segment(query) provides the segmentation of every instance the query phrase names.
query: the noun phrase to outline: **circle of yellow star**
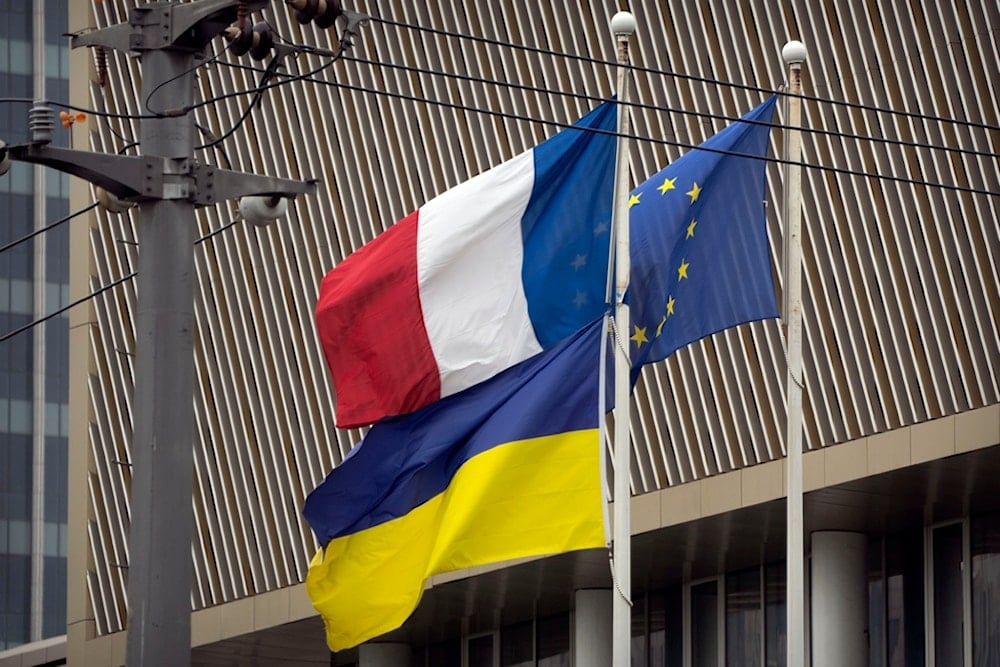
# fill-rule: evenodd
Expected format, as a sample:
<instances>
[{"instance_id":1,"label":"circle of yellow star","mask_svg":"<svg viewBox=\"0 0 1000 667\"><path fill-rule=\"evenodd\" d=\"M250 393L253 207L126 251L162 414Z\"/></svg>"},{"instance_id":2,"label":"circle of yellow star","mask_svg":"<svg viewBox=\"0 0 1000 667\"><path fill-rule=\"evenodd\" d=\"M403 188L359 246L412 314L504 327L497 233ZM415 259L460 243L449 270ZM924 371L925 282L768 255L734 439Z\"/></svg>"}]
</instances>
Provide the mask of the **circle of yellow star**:
<instances>
[{"instance_id":1,"label":"circle of yellow star","mask_svg":"<svg viewBox=\"0 0 1000 667\"><path fill-rule=\"evenodd\" d=\"M678 280L684 279L688 278L687 270L690 264L683 260L678 270Z\"/></svg>"},{"instance_id":2,"label":"circle of yellow star","mask_svg":"<svg viewBox=\"0 0 1000 667\"><path fill-rule=\"evenodd\" d=\"M672 316L674 314L675 300L672 296L670 296L667 303L666 307L668 316Z\"/></svg>"},{"instance_id":3,"label":"circle of yellow star","mask_svg":"<svg viewBox=\"0 0 1000 667\"><path fill-rule=\"evenodd\" d=\"M692 204L698 200L701 191L701 187L695 182L691 190L686 193L691 199Z\"/></svg>"},{"instance_id":4,"label":"circle of yellow star","mask_svg":"<svg viewBox=\"0 0 1000 667\"><path fill-rule=\"evenodd\" d=\"M633 193L630 197L628 203L628 207L630 208L635 205L640 203L640 194Z\"/></svg>"},{"instance_id":5,"label":"circle of yellow star","mask_svg":"<svg viewBox=\"0 0 1000 667\"><path fill-rule=\"evenodd\" d=\"M657 188L660 191L661 195L665 195L667 191L675 189L675 185L676 177L672 179L664 179L663 183Z\"/></svg>"},{"instance_id":6,"label":"circle of yellow star","mask_svg":"<svg viewBox=\"0 0 1000 667\"><path fill-rule=\"evenodd\" d=\"M697 221L692 219L690 223L687 228L686 238L690 238L694 236L695 232L695 228L697 224Z\"/></svg>"},{"instance_id":7,"label":"circle of yellow star","mask_svg":"<svg viewBox=\"0 0 1000 667\"><path fill-rule=\"evenodd\" d=\"M629 339L636 343L639 348L642 344L648 342L646 335L646 328L644 327L635 326L635 331L634 335Z\"/></svg>"}]
</instances>

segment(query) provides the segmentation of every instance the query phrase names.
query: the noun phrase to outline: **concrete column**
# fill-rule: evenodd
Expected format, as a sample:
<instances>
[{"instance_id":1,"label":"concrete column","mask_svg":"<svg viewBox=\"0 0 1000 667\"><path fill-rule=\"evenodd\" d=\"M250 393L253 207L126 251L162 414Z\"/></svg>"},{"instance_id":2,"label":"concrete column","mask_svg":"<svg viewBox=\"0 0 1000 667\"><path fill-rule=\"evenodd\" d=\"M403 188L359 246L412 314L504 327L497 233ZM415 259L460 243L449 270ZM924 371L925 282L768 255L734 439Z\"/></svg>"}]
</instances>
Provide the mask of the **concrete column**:
<instances>
[{"instance_id":1,"label":"concrete column","mask_svg":"<svg viewBox=\"0 0 1000 667\"><path fill-rule=\"evenodd\" d=\"M359 645L359 667L410 667L412 650L409 645L402 643L377 642Z\"/></svg>"},{"instance_id":2,"label":"concrete column","mask_svg":"<svg viewBox=\"0 0 1000 667\"><path fill-rule=\"evenodd\" d=\"M867 590L867 535L860 533L841 531L820 531L812 533L811 594L812 667L836 667L846 665L868 665L867 616L868 605Z\"/></svg>"},{"instance_id":3,"label":"concrete column","mask_svg":"<svg viewBox=\"0 0 1000 667\"><path fill-rule=\"evenodd\" d=\"M97 420L91 412L89 384L96 368L89 341L99 327L92 299L69 310L69 426L67 472L67 663L74 665L92 665L103 664L91 650L97 630L88 590L88 572L93 569L92 551L88 535L89 522L94 518L88 491L95 464L89 441L91 420ZM96 213L91 210L69 224L70 252L70 301L80 300L91 292L94 277L98 276L91 244L91 234L97 223ZM85 108L89 106L93 56L90 49L70 49L70 102ZM94 3L68 2L69 30L75 31L95 27ZM93 201L89 183L80 178L69 178L70 211L80 210ZM72 146L89 146L91 124L96 121L91 117L86 122L75 123L70 129Z\"/></svg>"},{"instance_id":4,"label":"concrete column","mask_svg":"<svg viewBox=\"0 0 1000 667\"><path fill-rule=\"evenodd\" d=\"M574 655L576 667L606 667L612 664L612 644L613 606L612 591L607 589L584 589L575 591Z\"/></svg>"}]
</instances>

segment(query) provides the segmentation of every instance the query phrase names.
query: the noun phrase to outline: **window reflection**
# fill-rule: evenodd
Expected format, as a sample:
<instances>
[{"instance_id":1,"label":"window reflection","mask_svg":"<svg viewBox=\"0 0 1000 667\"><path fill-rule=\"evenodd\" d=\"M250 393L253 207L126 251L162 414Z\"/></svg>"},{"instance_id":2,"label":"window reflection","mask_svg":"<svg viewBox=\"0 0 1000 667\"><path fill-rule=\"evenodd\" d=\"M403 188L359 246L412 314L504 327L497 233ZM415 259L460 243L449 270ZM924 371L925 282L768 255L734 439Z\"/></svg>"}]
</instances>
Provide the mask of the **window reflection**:
<instances>
[{"instance_id":1,"label":"window reflection","mask_svg":"<svg viewBox=\"0 0 1000 667\"><path fill-rule=\"evenodd\" d=\"M962 564L962 542L963 526L959 523L933 529L933 601L935 661L939 665L963 665L963 652L962 621L963 617Z\"/></svg>"},{"instance_id":2,"label":"window reflection","mask_svg":"<svg viewBox=\"0 0 1000 667\"><path fill-rule=\"evenodd\" d=\"M568 614L564 614L537 620L537 645L538 667L570 667L570 631Z\"/></svg>"},{"instance_id":3,"label":"window reflection","mask_svg":"<svg viewBox=\"0 0 1000 667\"><path fill-rule=\"evenodd\" d=\"M720 650L719 633L719 580L711 580L690 586L691 644L692 666L697 667L716 667L719 663Z\"/></svg>"},{"instance_id":4,"label":"window reflection","mask_svg":"<svg viewBox=\"0 0 1000 667\"><path fill-rule=\"evenodd\" d=\"M726 581L726 665L733 667L753 667L761 665L762 653L763 615L761 601L761 575L758 567L728 575Z\"/></svg>"},{"instance_id":5,"label":"window reflection","mask_svg":"<svg viewBox=\"0 0 1000 667\"><path fill-rule=\"evenodd\" d=\"M972 559L972 601L973 663L974 667L988 667L1000 664L1000 515L993 515L989 517L974 519L972 523L971 547Z\"/></svg>"},{"instance_id":6,"label":"window reflection","mask_svg":"<svg viewBox=\"0 0 1000 667\"><path fill-rule=\"evenodd\" d=\"M765 569L765 659L767 667L784 667L787 662L786 631L786 571L785 562L767 565Z\"/></svg>"}]
</instances>

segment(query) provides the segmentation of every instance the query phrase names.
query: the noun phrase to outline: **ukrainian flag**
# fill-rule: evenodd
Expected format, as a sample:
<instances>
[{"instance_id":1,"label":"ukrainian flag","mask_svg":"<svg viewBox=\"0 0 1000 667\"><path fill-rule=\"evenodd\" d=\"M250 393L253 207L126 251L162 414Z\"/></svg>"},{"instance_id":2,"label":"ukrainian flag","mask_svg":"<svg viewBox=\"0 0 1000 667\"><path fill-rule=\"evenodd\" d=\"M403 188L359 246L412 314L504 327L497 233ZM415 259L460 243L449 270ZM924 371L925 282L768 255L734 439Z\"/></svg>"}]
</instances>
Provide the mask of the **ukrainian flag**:
<instances>
[{"instance_id":1,"label":"ukrainian flag","mask_svg":"<svg viewBox=\"0 0 1000 667\"><path fill-rule=\"evenodd\" d=\"M517 558L605 546L600 446L598 423L604 411L598 408L601 323L600 319L553 348L507 370L485 382L412 413L375 424L360 445L307 498L303 513L323 545L313 558L306 580L307 593L324 619L330 650L344 650L399 627L418 605L427 578L435 574Z\"/></svg>"}]
</instances>

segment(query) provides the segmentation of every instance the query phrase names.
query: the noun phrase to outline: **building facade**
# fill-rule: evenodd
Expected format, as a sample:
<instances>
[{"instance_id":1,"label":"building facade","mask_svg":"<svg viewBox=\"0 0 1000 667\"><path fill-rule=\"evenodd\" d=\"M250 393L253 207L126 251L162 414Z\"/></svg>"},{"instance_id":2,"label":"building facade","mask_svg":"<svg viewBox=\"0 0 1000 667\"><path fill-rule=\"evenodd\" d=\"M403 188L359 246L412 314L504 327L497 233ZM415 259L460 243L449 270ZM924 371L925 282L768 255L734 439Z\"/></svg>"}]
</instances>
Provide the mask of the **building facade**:
<instances>
[{"instance_id":1,"label":"building facade","mask_svg":"<svg viewBox=\"0 0 1000 667\"><path fill-rule=\"evenodd\" d=\"M804 428L808 593L807 643L814 664L844 664L841 651L868 665L991 665L1000 660L1000 492L1000 306L998 9L988 1L932 2L663 3L631 2L636 18L631 182L641 181L785 85L781 48L791 38L806 43L803 157ZM319 194L298 198L288 216L267 229L234 223L233 204L202 208L198 218L195 359L193 655L195 664L299 664L328 661L322 628L301 587L315 543L299 513L303 498L363 435L334 428L335 400L311 319L321 276L345 256L434 195L532 146L613 93L614 46L607 22L619 6L595 0L586 3L438 2L358 2L348 8L371 16L341 59L310 53L286 59L287 82L262 92L259 106L245 113L259 82L265 64L227 54L222 39L213 42L197 77L197 123L205 130L200 162L277 176L321 179ZM632 421L633 665L785 665L785 346L780 320L745 325L701 341L644 370L636 389ZM137 216L97 210L70 231L72 299L100 293L70 315L68 656L71 664L118 665L124 663L135 303L134 283L100 289L135 270ZM380 641L332 657L336 665L599 665L605 662L613 588L605 552L582 552L435 577L410 621ZM138 59L110 54L103 86L94 53L71 53L73 100L104 113L72 128L73 144L110 152L130 149L143 113ZM336 50L338 32L298 24L277 1L251 20L267 20L283 40ZM768 228L776 286L782 295L783 167L776 160L767 167ZM129 1L69 6L72 29L126 21ZM88 187L72 182L72 209L94 201ZM771 157L784 155L784 133L773 129Z\"/></svg>"},{"instance_id":2,"label":"building facade","mask_svg":"<svg viewBox=\"0 0 1000 667\"><path fill-rule=\"evenodd\" d=\"M68 318L64 314L0 342L0 651L51 637L65 635L66 577L68 378ZM0 328L5 334L27 326L69 302L69 201L68 179L59 173L16 163L0 181L0 210L4 224L0 225ZM6 2L0 23L0 88L8 98L68 100L69 93L66 0L39 0L33 3ZM0 114L0 137L10 145L28 140L28 104L5 101ZM67 146L68 132L55 132L54 145ZM26 239L35 231L60 220L53 228Z\"/></svg>"}]
</instances>

